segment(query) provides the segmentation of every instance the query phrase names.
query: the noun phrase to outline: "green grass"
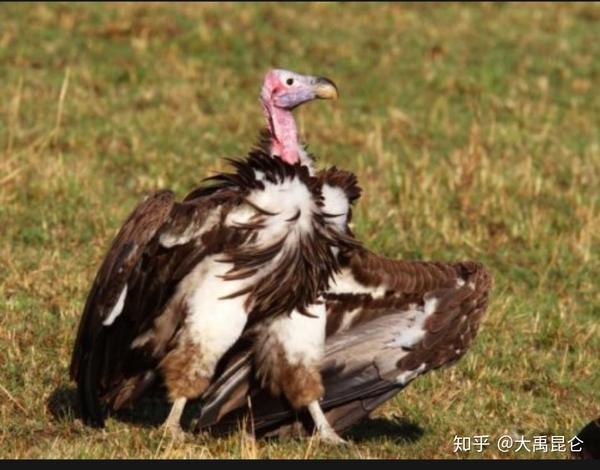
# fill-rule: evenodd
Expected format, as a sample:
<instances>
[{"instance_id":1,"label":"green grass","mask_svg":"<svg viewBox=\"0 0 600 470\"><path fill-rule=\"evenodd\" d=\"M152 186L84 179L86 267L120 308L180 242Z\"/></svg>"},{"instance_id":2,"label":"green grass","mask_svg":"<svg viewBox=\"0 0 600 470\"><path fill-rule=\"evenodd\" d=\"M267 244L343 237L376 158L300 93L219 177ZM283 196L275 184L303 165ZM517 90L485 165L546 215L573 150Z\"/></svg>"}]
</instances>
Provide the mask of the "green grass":
<instances>
[{"instance_id":1,"label":"green grass","mask_svg":"<svg viewBox=\"0 0 600 470\"><path fill-rule=\"evenodd\" d=\"M368 5L346 4L275 5L51 5L2 4L0 14L0 457L323 457L446 458L564 457L568 454L500 453L493 444L482 453L453 454L453 436L520 434L573 436L582 425L600 414L600 209L600 74L600 5ZM161 429L110 419L102 432L83 427L66 405L73 390L67 371L75 331L88 288L109 242L126 216L147 191L170 186L181 197L211 172L225 167L220 157L245 155L263 122L257 99L262 76L272 66L332 77L340 87L340 102L311 104L297 112L303 134L323 166L335 164L356 172L364 190L355 217L356 232L373 250L394 257L449 260L469 258L482 261L493 271L496 283L488 313L472 351L454 367L424 376L376 412L375 420L355 428L348 450L299 441L247 442L241 434L225 439L198 438L181 445L162 439Z\"/></svg>"}]
</instances>

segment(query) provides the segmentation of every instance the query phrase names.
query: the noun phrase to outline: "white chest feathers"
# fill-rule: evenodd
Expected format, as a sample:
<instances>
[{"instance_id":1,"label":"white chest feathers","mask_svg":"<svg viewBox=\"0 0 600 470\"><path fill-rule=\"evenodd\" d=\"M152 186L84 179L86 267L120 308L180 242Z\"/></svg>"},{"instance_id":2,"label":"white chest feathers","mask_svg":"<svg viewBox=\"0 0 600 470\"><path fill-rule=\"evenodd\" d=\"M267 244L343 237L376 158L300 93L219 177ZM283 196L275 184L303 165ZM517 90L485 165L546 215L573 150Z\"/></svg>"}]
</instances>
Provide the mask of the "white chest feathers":
<instances>
[{"instance_id":1,"label":"white chest feathers","mask_svg":"<svg viewBox=\"0 0 600 470\"><path fill-rule=\"evenodd\" d=\"M247 321L247 312L245 307L246 295L241 295L226 299L225 297L243 288L251 279L235 281L225 281L221 277L231 268L231 264L216 261L215 257L207 257L184 280L180 288L187 292L186 299L188 314L186 320L186 327L190 337L194 343L201 345L203 355L202 362L209 374L219 359L240 336Z\"/></svg>"},{"instance_id":2,"label":"white chest feathers","mask_svg":"<svg viewBox=\"0 0 600 470\"><path fill-rule=\"evenodd\" d=\"M292 365L299 364L310 366L316 365L321 361L324 349L326 318L325 302L320 304L312 305L307 309L312 316L304 315L295 310L289 316L285 315L274 320L269 327L270 334L274 336L283 347L287 362Z\"/></svg>"},{"instance_id":3,"label":"white chest feathers","mask_svg":"<svg viewBox=\"0 0 600 470\"><path fill-rule=\"evenodd\" d=\"M255 208L259 208L270 216L263 217L262 224L264 228L258 231L256 242L258 246L270 244L284 237L289 237L289 243L297 242L303 233L310 234L313 229L314 216L318 208L313 196L306 184L298 178L287 178L283 181L274 183L265 179L261 171L256 171L256 178L263 181L264 189L257 189L252 191L247 198L251 205L243 205L229 213L225 224L234 226L252 223L258 215Z\"/></svg>"}]
</instances>

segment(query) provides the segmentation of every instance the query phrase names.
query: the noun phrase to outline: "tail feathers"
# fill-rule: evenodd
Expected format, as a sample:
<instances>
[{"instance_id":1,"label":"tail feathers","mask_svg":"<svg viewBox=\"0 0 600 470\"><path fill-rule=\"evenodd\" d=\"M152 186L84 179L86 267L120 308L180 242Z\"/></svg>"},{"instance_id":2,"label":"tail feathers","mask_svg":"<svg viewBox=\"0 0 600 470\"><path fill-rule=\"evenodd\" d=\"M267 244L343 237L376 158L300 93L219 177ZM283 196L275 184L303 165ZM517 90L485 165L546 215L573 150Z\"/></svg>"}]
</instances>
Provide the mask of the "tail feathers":
<instances>
[{"instance_id":1,"label":"tail feathers","mask_svg":"<svg viewBox=\"0 0 600 470\"><path fill-rule=\"evenodd\" d=\"M98 428L104 427L105 421L105 402L111 410L119 410L135 402L155 382L156 374L151 370L124 380L104 394L101 390L99 379L99 366L96 354L92 353L89 357L82 361L81 373L77 382L80 407L82 420L87 425Z\"/></svg>"},{"instance_id":2,"label":"tail feathers","mask_svg":"<svg viewBox=\"0 0 600 470\"><path fill-rule=\"evenodd\" d=\"M328 421L337 433L342 433L350 428L357 423L366 418L379 406L394 397L402 388L393 388L372 397L356 399L338 406L327 409L325 413ZM278 426L272 425L270 429L263 434L263 437L277 437L281 438L294 437L296 438L309 436L311 428L299 420L293 421L284 421L282 420Z\"/></svg>"},{"instance_id":3,"label":"tail feathers","mask_svg":"<svg viewBox=\"0 0 600 470\"><path fill-rule=\"evenodd\" d=\"M128 406L134 402L150 387L155 383L156 375L154 371L150 370L126 379L120 384L108 393L105 398L111 409L115 410L119 410Z\"/></svg>"},{"instance_id":4,"label":"tail feathers","mask_svg":"<svg viewBox=\"0 0 600 470\"><path fill-rule=\"evenodd\" d=\"M98 375L99 363L97 355L92 351L90 355L82 361L77 380L79 401L81 410L81 416L84 423L89 426L99 428L104 427L104 413L98 393Z\"/></svg>"},{"instance_id":5,"label":"tail feathers","mask_svg":"<svg viewBox=\"0 0 600 470\"><path fill-rule=\"evenodd\" d=\"M245 397L248 391L252 377L252 371L251 360L249 350L234 357L228 361L228 367L210 387L205 391L203 405L196 426L197 431L209 427L218 422L226 415L240 406L246 404Z\"/></svg>"}]
</instances>

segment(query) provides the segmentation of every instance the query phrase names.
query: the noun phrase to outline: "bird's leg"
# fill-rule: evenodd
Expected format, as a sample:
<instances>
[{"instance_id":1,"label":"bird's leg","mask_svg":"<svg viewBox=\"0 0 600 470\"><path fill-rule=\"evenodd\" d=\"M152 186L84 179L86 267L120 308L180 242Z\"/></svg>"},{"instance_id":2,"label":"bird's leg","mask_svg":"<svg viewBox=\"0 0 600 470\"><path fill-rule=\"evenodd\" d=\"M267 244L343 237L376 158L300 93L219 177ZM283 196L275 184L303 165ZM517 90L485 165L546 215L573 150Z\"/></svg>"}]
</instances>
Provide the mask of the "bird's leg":
<instances>
[{"instance_id":1,"label":"bird's leg","mask_svg":"<svg viewBox=\"0 0 600 470\"><path fill-rule=\"evenodd\" d=\"M325 392L320 372L320 362L323 354L326 320L325 302L309 306L310 316L304 315L295 310L288 316L279 317L259 331L254 344L256 357L261 359L257 362L256 374L262 385L274 395L283 394L295 410L308 409L313 420L319 439L332 444L346 443L335 432L323 412L319 403Z\"/></svg>"},{"instance_id":2,"label":"bird's leg","mask_svg":"<svg viewBox=\"0 0 600 470\"><path fill-rule=\"evenodd\" d=\"M173 405L169 414L167 418L164 423L164 429L170 433L172 437L178 440L182 440L185 435L181 427L180 421L182 416L187 399L185 397L181 397L174 400Z\"/></svg>"},{"instance_id":3,"label":"bird's leg","mask_svg":"<svg viewBox=\"0 0 600 470\"><path fill-rule=\"evenodd\" d=\"M347 442L339 436L335 431L328 421L317 399L310 403L307 408L314 422L318 437L323 441L334 444L344 444Z\"/></svg>"}]
</instances>

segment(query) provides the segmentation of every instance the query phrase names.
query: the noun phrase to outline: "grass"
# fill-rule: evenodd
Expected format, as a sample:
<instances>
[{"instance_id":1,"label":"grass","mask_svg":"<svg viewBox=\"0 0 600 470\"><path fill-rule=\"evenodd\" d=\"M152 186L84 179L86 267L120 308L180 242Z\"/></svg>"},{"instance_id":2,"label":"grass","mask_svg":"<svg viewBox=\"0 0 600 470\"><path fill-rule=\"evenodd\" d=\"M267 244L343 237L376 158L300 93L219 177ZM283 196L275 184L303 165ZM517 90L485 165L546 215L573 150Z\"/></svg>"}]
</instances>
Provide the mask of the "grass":
<instances>
[{"instance_id":1,"label":"grass","mask_svg":"<svg viewBox=\"0 0 600 470\"><path fill-rule=\"evenodd\" d=\"M562 458L566 453L499 452L493 444L501 434L571 436L600 412L600 289L600 93L599 6L594 4L394 5L323 4L297 5L187 5L1 4L0 17L0 458L154 457L167 458L279 457L432 458ZM364 190L355 215L356 233L374 250L393 257L450 260L472 258L486 263L497 280L488 313L472 351L454 367L422 377L352 432L350 448L340 449L299 441L248 442L242 434L220 439L201 437L181 445L163 439L159 428L111 419L103 432L82 427L69 406L73 388L68 378L68 365L76 327L88 288L109 242L126 216L147 191L170 186L181 197L209 173L225 167L220 157L245 155L263 122L257 98L263 75L272 65L332 77L340 87L341 100L335 104L317 102L298 111L302 132L323 166L335 164L356 172ZM488 434L492 443L483 453L453 453L453 436L470 436Z\"/></svg>"}]
</instances>

